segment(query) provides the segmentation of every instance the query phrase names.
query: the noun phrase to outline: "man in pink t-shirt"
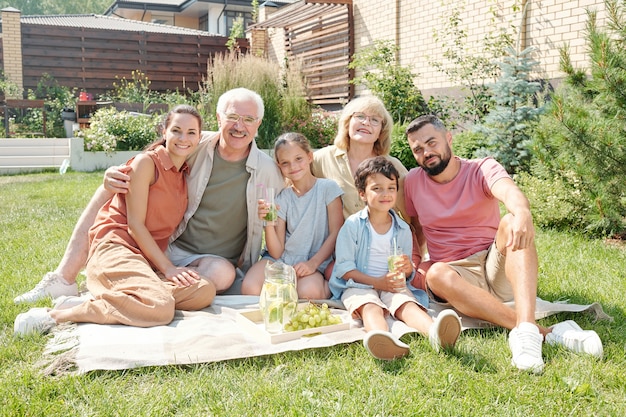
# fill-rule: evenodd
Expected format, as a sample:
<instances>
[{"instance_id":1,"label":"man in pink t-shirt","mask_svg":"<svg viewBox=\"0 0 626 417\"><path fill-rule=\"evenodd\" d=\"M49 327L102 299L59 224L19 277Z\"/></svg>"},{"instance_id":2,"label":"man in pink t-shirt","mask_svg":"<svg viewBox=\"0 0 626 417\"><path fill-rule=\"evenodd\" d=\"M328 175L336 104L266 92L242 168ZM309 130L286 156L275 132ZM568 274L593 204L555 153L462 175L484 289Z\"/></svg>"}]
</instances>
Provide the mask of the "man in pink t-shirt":
<instances>
[{"instance_id":1,"label":"man in pink t-shirt","mask_svg":"<svg viewBox=\"0 0 626 417\"><path fill-rule=\"evenodd\" d=\"M419 270L412 285L426 287L431 297L440 302L446 302L465 315L484 320L510 329L509 344L512 351L512 364L520 369L541 372L544 365L541 351L543 339L549 343L564 345L572 350L602 357L602 343L595 331L583 330L573 321L567 321L548 328L538 326L535 321L535 311L538 270L538 259L534 241L535 230L528 200L500 164L491 158L466 160L454 156L451 148L452 135L437 117L425 114L411 122L406 131L409 145L419 167L411 170L404 179L404 187L406 210L416 231L417 247L412 257ZM509 212L500 218L500 202ZM421 260L426 248L430 257L426 263ZM503 304L507 301L515 301L515 309Z\"/></svg>"}]
</instances>

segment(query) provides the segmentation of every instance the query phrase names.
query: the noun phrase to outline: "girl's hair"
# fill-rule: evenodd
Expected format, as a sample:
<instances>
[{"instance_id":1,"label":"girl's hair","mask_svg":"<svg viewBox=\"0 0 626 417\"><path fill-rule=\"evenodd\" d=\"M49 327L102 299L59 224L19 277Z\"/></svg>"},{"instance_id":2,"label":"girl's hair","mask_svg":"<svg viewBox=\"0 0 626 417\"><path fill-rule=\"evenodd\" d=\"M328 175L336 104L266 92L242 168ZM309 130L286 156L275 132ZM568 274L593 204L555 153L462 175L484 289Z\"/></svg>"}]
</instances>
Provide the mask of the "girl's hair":
<instances>
[{"instance_id":1,"label":"girl's hair","mask_svg":"<svg viewBox=\"0 0 626 417\"><path fill-rule=\"evenodd\" d=\"M300 148L308 154L312 152L310 144L307 138L303 134L295 132L288 132L279 136L276 140L274 146L274 159L278 164L277 152L281 147L288 143L293 143L297 144Z\"/></svg>"},{"instance_id":2,"label":"girl's hair","mask_svg":"<svg viewBox=\"0 0 626 417\"><path fill-rule=\"evenodd\" d=\"M351 101L345 106L340 116L338 123L338 130L334 142L335 146L344 150L349 150L350 141L349 134L349 124L353 114L361 112L371 116L379 116L382 120L380 133L377 140L374 144L373 150L376 155L385 155L389 154L391 143L391 137L393 125L393 120L390 114L385 107L381 100L374 96L362 96Z\"/></svg>"},{"instance_id":3,"label":"girl's hair","mask_svg":"<svg viewBox=\"0 0 626 417\"><path fill-rule=\"evenodd\" d=\"M164 132L169 126L172 121L173 116L176 114L189 114L193 116L197 119L200 131L202 129L202 125L203 121L201 116L195 107L185 104L181 104L176 106L163 116L162 120L157 127L157 131L158 139L152 143L146 146L145 150L152 150L156 148L161 145L165 146L166 141L164 137Z\"/></svg>"},{"instance_id":4,"label":"girl's hair","mask_svg":"<svg viewBox=\"0 0 626 417\"><path fill-rule=\"evenodd\" d=\"M383 175L387 178L396 181L396 186L398 186L399 173L393 164L384 156L377 156L375 157L369 158L360 163L354 175L355 185L359 192L365 192L368 178L378 173Z\"/></svg>"}]
</instances>

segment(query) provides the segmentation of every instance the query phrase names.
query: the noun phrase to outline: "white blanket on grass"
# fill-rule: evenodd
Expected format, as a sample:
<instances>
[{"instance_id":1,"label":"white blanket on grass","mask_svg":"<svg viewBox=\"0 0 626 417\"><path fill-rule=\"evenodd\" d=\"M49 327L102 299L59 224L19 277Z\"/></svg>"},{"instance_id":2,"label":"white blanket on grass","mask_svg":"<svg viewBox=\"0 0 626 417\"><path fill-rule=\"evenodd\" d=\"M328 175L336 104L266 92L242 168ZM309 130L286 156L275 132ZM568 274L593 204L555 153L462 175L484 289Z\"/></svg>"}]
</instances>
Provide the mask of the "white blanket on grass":
<instances>
[{"instance_id":1,"label":"white blanket on grass","mask_svg":"<svg viewBox=\"0 0 626 417\"><path fill-rule=\"evenodd\" d=\"M360 321L351 320L341 303L328 302L331 307L339 308L333 313L341 315L343 320L352 323L349 329L273 344L241 325L237 319L238 311L258 308L258 297L248 296L217 296L212 306L204 310L195 312L177 311L174 319L169 325L149 328L142 328L119 325L75 324L58 326L47 344L41 365L45 374L82 373L94 370L118 370L149 366L178 365L215 362L233 359L273 354L282 352L324 347L362 340L365 334ZM553 303L537 299L536 319L540 319L560 312L590 312L595 319L611 319L598 303L579 305L562 302ZM416 331L401 322L389 319L391 331L399 336ZM492 327L490 323L462 316L463 329ZM432 302L430 313L434 318L444 307Z\"/></svg>"}]
</instances>

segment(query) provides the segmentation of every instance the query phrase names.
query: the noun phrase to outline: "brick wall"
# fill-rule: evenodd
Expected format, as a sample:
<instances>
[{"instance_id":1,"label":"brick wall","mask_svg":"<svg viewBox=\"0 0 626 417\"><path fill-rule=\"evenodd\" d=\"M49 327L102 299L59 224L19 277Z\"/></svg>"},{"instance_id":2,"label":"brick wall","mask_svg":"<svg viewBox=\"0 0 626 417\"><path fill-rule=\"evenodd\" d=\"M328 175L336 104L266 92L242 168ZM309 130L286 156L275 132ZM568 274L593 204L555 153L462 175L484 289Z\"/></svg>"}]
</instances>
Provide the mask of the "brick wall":
<instances>
[{"instance_id":1,"label":"brick wall","mask_svg":"<svg viewBox=\"0 0 626 417\"><path fill-rule=\"evenodd\" d=\"M2 40L4 47L4 65L3 69L5 77L17 85L23 91L23 81L22 55L20 13L17 9L7 8L1 11L3 26ZM9 98L23 98L21 97L6 97Z\"/></svg>"},{"instance_id":2,"label":"brick wall","mask_svg":"<svg viewBox=\"0 0 626 417\"><path fill-rule=\"evenodd\" d=\"M454 7L461 11L462 28L468 33L468 49L479 55L483 37L496 28L513 24L519 29L522 24L522 13L513 11L513 4L521 5L522 1L504 0L429 0L396 0L390 1L354 0L355 32L355 46L357 51L379 39L395 40L401 51L400 65L411 66L418 76L415 82L424 93L434 93L454 87L445 75L428 62L444 62L442 46L433 39L433 30L443 28ZM584 36L588 8L598 10L599 25L605 24L605 13L604 0L564 0L536 1L528 0L527 15L523 26L525 46L534 46L539 49L535 57L541 64L541 73L537 75L545 79L560 79L563 75L559 70L559 48L568 43L573 64L578 67L587 67L586 46ZM357 94L364 89L357 87Z\"/></svg>"}]
</instances>

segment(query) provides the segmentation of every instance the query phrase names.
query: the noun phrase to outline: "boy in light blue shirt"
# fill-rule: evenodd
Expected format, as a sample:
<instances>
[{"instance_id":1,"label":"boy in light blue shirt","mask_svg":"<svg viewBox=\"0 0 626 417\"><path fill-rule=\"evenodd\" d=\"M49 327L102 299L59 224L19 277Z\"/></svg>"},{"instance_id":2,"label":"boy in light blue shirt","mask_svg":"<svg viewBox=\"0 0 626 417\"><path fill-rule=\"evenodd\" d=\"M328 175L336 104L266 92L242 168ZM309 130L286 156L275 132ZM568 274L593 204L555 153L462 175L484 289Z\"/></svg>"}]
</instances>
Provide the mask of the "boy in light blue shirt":
<instances>
[{"instance_id":1,"label":"boy in light blue shirt","mask_svg":"<svg viewBox=\"0 0 626 417\"><path fill-rule=\"evenodd\" d=\"M354 319L361 319L367 332L364 342L366 349L377 359L390 360L409 354L409 347L390 332L386 320L389 314L430 338L431 343L435 349L453 347L461 331L460 319L453 310L443 310L434 322L427 312L428 298L426 293L407 284L406 278L412 279L414 268L408 255L412 250L412 233L410 227L393 210L397 198L399 173L385 157L375 157L361 162L355 174L355 184L360 196L367 205L364 209L348 218L340 230L336 243L336 260L330 282L332 297L341 300ZM393 265L395 272L389 272L388 257L393 246L402 248L404 252Z\"/></svg>"}]
</instances>

